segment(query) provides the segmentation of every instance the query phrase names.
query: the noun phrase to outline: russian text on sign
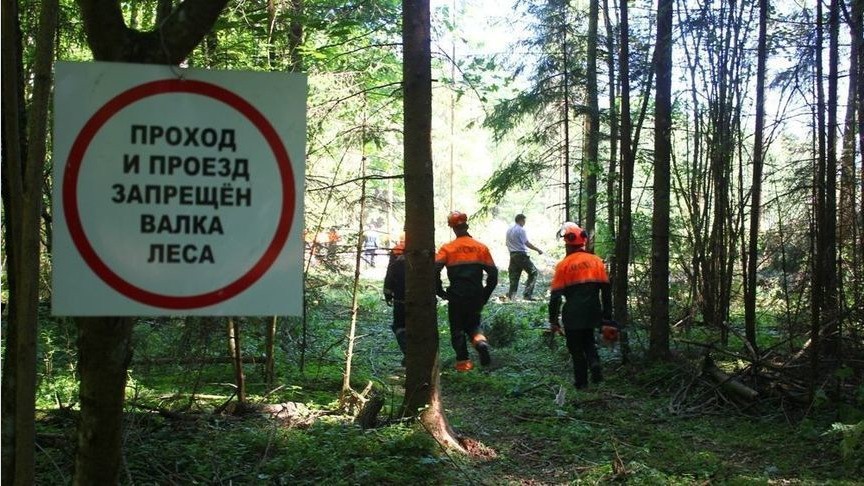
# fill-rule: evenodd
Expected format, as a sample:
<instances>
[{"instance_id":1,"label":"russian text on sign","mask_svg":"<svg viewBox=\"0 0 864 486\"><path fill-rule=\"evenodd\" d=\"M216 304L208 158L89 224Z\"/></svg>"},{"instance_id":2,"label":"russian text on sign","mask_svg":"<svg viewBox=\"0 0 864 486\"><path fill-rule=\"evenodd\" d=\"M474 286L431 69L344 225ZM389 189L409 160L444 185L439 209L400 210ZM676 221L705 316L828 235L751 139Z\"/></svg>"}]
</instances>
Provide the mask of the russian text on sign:
<instances>
[{"instance_id":1,"label":"russian text on sign","mask_svg":"<svg viewBox=\"0 0 864 486\"><path fill-rule=\"evenodd\" d=\"M140 231L145 234L155 233L160 234L224 234L223 227L219 216L193 215L163 215L158 218L158 225L156 216L152 214L142 214L140 220Z\"/></svg>"},{"instance_id":2,"label":"russian text on sign","mask_svg":"<svg viewBox=\"0 0 864 486\"><path fill-rule=\"evenodd\" d=\"M168 144L174 146L195 146L216 147L220 152L224 148L236 152L236 137L234 129L222 129L191 127L164 127L157 125L131 125L131 144L154 145L163 140ZM199 130L202 133L199 140L198 136Z\"/></svg>"},{"instance_id":3,"label":"russian text on sign","mask_svg":"<svg viewBox=\"0 0 864 486\"><path fill-rule=\"evenodd\" d=\"M215 209L222 207L249 207L252 203L251 188L236 188L227 183L222 186L159 185L155 184L147 184L142 187L138 184L131 184L127 185L116 183L111 186L114 191L114 195L110 200L115 203L138 204L161 204L166 205L176 203L186 206L194 205L199 206L209 206Z\"/></svg>"},{"instance_id":4,"label":"russian text on sign","mask_svg":"<svg viewBox=\"0 0 864 486\"><path fill-rule=\"evenodd\" d=\"M204 244L199 254L197 245L192 244L150 244L150 254L147 263L166 263L170 264L179 263L215 263L214 257L210 245Z\"/></svg>"}]
</instances>

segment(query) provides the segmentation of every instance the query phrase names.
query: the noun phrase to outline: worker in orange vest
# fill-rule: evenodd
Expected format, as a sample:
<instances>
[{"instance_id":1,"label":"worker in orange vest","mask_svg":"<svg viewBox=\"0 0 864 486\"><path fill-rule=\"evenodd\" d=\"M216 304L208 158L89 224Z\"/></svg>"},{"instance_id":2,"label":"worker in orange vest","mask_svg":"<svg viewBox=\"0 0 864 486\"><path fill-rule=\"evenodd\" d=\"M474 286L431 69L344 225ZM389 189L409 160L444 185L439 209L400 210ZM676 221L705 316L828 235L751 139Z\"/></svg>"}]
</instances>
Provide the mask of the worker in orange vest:
<instances>
[{"instance_id":1,"label":"worker in orange vest","mask_svg":"<svg viewBox=\"0 0 864 486\"><path fill-rule=\"evenodd\" d=\"M448 225L453 229L456 239L442 246L436 254L437 295L448 301L448 319L450 328L451 342L456 354L456 370L460 372L470 371L473 367L468 351L466 338L470 338L472 344L478 352L481 365L488 366L491 362L488 342L481 331L481 311L493 292L498 282L498 270L487 247L472 237L468 232L468 218L466 214L458 211L452 211L448 217ZM450 286L444 290L440 274L446 266ZM483 279L484 272L486 274L485 285Z\"/></svg>"},{"instance_id":2,"label":"worker in orange vest","mask_svg":"<svg viewBox=\"0 0 864 486\"><path fill-rule=\"evenodd\" d=\"M385 276L383 291L387 305L392 307L392 323L391 327L403 356L401 362L402 366L405 366L407 346L405 312L405 293L406 289L405 278L406 263L404 254L405 246L404 237L392 248Z\"/></svg>"},{"instance_id":3,"label":"worker in orange vest","mask_svg":"<svg viewBox=\"0 0 864 486\"><path fill-rule=\"evenodd\" d=\"M340 236L335 225L329 229L328 236L327 253L328 258L333 259L337 256L338 248L338 244L340 240Z\"/></svg>"},{"instance_id":4,"label":"worker in orange vest","mask_svg":"<svg viewBox=\"0 0 864 486\"><path fill-rule=\"evenodd\" d=\"M602 381L602 369L595 342L594 329L600 329L604 323L612 323L612 307L610 282L602 259L586 250L588 238L587 232L573 222L565 222L559 233L564 240L566 255L556 266L551 285L551 295L549 303L549 322L553 333L560 333L559 315L562 299L566 300L561 314L567 346L573 362L574 386L578 389L585 388L588 384L588 371L590 367L592 382L596 384Z\"/></svg>"}]
</instances>

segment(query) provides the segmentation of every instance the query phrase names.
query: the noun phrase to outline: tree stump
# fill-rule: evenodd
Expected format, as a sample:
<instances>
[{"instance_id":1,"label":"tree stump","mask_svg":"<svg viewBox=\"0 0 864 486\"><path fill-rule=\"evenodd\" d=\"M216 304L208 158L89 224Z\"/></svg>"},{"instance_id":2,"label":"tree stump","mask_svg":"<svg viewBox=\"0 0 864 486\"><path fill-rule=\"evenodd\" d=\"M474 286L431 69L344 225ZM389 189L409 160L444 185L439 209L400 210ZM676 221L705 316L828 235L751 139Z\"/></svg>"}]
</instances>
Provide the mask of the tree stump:
<instances>
[{"instance_id":1,"label":"tree stump","mask_svg":"<svg viewBox=\"0 0 864 486\"><path fill-rule=\"evenodd\" d=\"M384 399L379 393L373 393L363 405L362 408L355 419L355 422L363 429L375 428L378 423L378 415L384 404Z\"/></svg>"}]
</instances>

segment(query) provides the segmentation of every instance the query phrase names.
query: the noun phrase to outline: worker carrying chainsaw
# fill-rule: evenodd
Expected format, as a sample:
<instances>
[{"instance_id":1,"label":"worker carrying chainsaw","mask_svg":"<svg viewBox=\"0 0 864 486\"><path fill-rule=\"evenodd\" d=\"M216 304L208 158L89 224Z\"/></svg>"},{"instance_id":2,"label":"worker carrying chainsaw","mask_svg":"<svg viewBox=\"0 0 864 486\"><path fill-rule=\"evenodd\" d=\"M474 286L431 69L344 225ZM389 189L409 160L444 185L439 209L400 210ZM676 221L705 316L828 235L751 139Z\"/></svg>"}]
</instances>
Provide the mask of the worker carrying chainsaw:
<instances>
[{"instance_id":1,"label":"worker carrying chainsaw","mask_svg":"<svg viewBox=\"0 0 864 486\"><path fill-rule=\"evenodd\" d=\"M404 252L405 244L403 236L391 250L389 261L385 276L383 291L385 300L388 306L392 306L392 323L391 327L403 356L401 362L404 367L407 348L405 312L405 269L406 265Z\"/></svg>"},{"instance_id":2,"label":"worker carrying chainsaw","mask_svg":"<svg viewBox=\"0 0 864 486\"><path fill-rule=\"evenodd\" d=\"M466 372L474 368L468 353L466 338L470 338L480 357L480 364L487 367L491 362L489 347L486 339L481 330L481 311L493 292L498 282L498 270L487 246L473 238L468 232L468 218L466 214L458 211L452 211L446 220L456 236L454 240L442 246L436 254L437 295L448 301L448 316L451 338L451 343L456 354L456 371ZM446 266L449 286L445 291L441 278L441 270ZM485 285L483 279L484 272L486 274Z\"/></svg>"},{"instance_id":3,"label":"worker carrying chainsaw","mask_svg":"<svg viewBox=\"0 0 864 486\"><path fill-rule=\"evenodd\" d=\"M573 222L565 222L559 232L564 242L566 255L556 266L551 285L551 295L549 305L549 321L552 333L560 333L559 314L562 298L565 300L561 314L567 346L573 362L574 386L578 389L585 388L588 383L588 371L590 367L592 382L596 384L602 381L602 370L594 336L594 329L600 329L605 323L608 328L613 327L610 282L602 259L586 250L588 239L587 232Z\"/></svg>"}]
</instances>

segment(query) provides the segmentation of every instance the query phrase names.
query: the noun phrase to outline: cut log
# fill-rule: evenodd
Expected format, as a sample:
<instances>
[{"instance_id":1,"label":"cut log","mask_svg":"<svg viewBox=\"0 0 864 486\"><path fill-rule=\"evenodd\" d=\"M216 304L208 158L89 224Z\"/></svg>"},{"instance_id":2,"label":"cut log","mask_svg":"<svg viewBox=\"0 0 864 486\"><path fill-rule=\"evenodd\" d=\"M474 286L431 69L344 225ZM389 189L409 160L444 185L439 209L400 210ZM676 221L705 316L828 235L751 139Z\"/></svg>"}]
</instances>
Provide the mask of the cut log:
<instances>
[{"instance_id":1,"label":"cut log","mask_svg":"<svg viewBox=\"0 0 864 486\"><path fill-rule=\"evenodd\" d=\"M702 367L703 373L709 376L721 386L724 390L734 394L734 395L749 401L755 400L759 395L757 391L743 384L731 376L727 374L718 368L709 354L706 354Z\"/></svg>"},{"instance_id":2,"label":"cut log","mask_svg":"<svg viewBox=\"0 0 864 486\"><path fill-rule=\"evenodd\" d=\"M282 423L283 425L293 427L309 427L316 419L318 414L308 408L305 404L297 402L286 402L277 404L265 404L260 407L260 411L269 417Z\"/></svg>"}]
</instances>

